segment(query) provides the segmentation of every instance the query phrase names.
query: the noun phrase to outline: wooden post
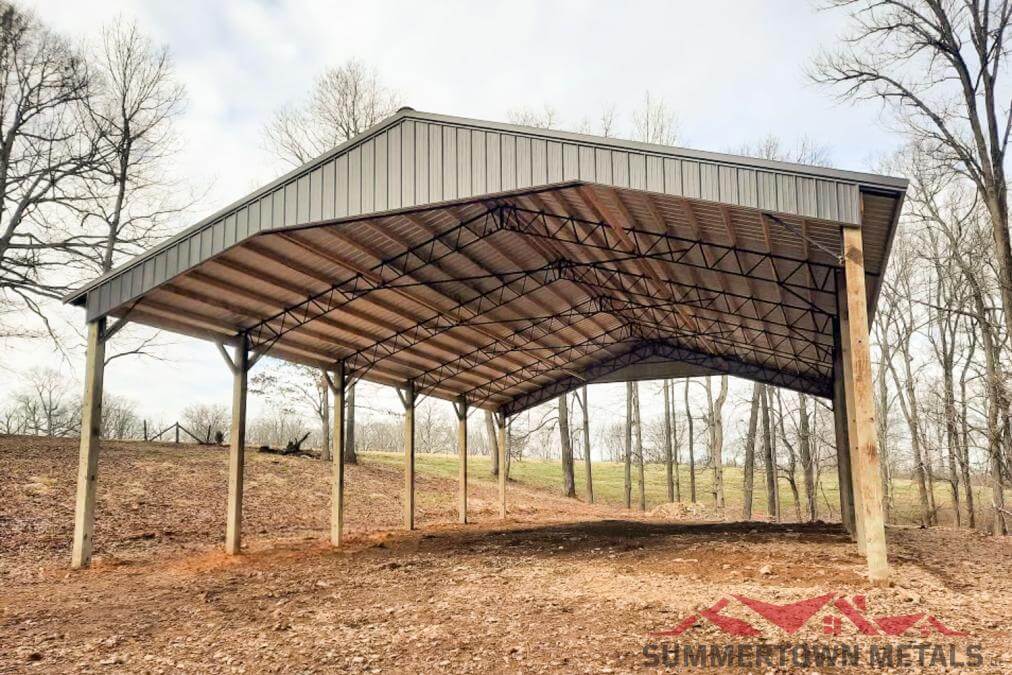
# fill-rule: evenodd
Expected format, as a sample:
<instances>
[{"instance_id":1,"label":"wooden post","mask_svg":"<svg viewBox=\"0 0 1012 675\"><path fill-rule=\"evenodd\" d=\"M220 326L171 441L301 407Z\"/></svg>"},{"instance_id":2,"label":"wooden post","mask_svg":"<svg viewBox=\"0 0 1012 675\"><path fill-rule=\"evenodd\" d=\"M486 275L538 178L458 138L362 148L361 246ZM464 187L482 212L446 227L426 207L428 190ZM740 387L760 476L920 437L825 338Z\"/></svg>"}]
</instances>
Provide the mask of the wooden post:
<instances>
[{"instance_id":1,"label":"wooden post","mask_svg":"<svg viewBox=\"0 0 1012 675\"><path fill-rule=\"evenodd\" d=\"M226 519L226 535L225 550L228 555L239 555L241 548L241 535L244 459L246 424L247 378L249 367L248 337L244 334L236 347L234 361L230 364L233 375L233 389L228 472L228 495Z\"/></svg>"},{"instance_id":2,"label":"wooden post","mask_svg":"<svg viewBox=\"0 0 1012 675\"><path fill-rule=\"evenodd\" d=\"M851 446L857 495L856 506L861 509L869 577L870 582L877 584L887 583L889 574L885 536L882 487L879 479L880 463L876 429L869 338L869 333L862 235L860 227L843 226L843 234L847 319L845 347L843 354L845 384L849 383L852 396L848 396L848 416L853 419Z\"/></svg>"},{"instance_id":3,"label":"wooden post","mask_svg":"<svg viewBox=\"0 0 1012 675\"><path fill-rule=\"evenodd\" d=\"M415 528L415 424L414 418L415 398L414 382L409 382L400 396L405 409L404 430L404 444L405 456L404 479L404 525L406 529L411 530Z\"/></svg>"},{"instance_id":4,"label":"wooden post","mask_svg":"<svg viewBox=\"0 0 1012 675\"><path fill-rule=\"evenodd\" d=\"M465 525L468 521L467 514L467 496L468 489L467 466L468 456L467 424L468 406L466 398L462 396L453 404L458 418L457 441L459 458L458 501L458 522Z\"/></svg>"},{"instance_id":5,"label":"wooden post","mask_svg":"<svg viewBox=\"0 0 1012 675\"><path fill-rule=\"evenodd\" d=\"M506 489L507 481L507 459L506 436L506 416L497 412L496 417L498 428L498 441L497 446L499 470L498 478L500 503L500 518L505 520L507 516Z\"/></svg>"},{"instance_id":6,"label":"wooden post","mask_svg":"<svg viewBox=\"0 0 1012 675\"><path fill-rule=\"evenodd\" d=\"M72 549L72 568L84 568L90 564L92 552L99 448L101 425L101 411L105 357L106 318L101 318L88 324L85 382L81 414L81 433L73 544Z\"/></svg>"},{"instance_id":7,"label":"wooden post","mask_svg":"<svg viewBox=\"0 0 1012 675\"><path fill-rule=\"evenodd\" d=\"M179 445L180 441L180 426L178 422L174 424L175 428L175 444Z\"/></svg>"},{"instance_id":8,"label":"wooden post","mask_svg":"<svg viewBox=\"0 0 1012 675\"><path fill-rule=\"evenodd\" d=\"M847 286L845 274L839 274L838 279L838 317L837 321L840 331L839 347L841 363L840 375L843 383L843 409L846 421L846 435L850 469L851 497L854 509L854 536L859 553L866 554L866 540L864 532L864 515L860 485L862 475L858 468L859 456L857 447L858 437L856 423L852 367L853 363L851 352L851 329L849 319L849 309L846 290Z\"/></svg>"},{"instance_id":9,"label":"wooden post","mask_svg":"<svg viewBox=\"0 0 1012 675\"><path fill-rule=\"evenodd\" d=\"M833 406L838 472L838 482L842 523L855 541L857 540L854 497L855 493L852 477L852 462L850 448L849 421L846 403L846 397L843 373L842 345L839 320L834 325L834 335L836 342L834 353L834 381Z\"/></svg>"},{"instance_id":10,"label":"wooden post","mask_svg":"<svg viewBox=\"0 0 1012 675\"><path fill-rule=\"evenodd\" d=\"M345 365L342 361L337 364L332 379L328 377L328 386L330 387L333 401L333 413L331 438L332 452L332 495L331 518L331 544L337 547L341 547L343 535L345 461L344 404L346 382Z\"/></svg>"}]
</instances>

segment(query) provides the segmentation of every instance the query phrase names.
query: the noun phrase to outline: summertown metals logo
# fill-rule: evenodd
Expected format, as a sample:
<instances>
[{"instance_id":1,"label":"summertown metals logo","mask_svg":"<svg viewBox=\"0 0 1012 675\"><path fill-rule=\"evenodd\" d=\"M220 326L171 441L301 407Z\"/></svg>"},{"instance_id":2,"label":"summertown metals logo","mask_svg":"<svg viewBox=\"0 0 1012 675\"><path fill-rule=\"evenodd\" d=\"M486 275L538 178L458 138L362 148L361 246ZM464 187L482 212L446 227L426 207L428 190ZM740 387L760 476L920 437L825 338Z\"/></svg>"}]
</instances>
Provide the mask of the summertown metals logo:
<instances>
[{"instance_id":1,"label":"summertown metals logo","mask_svg":"<svg viewBox=\"0 0 1012 675\"><path fill-rule=\"evenodd\" d=\"M950 628L935 616L926 612L895 615L877 615L869 612L865 595L825 594L788 604L775 604L736 594L721 598L711 606L691 614L672 628L650 633L651 641L644 645L642 652L647 666L744 667L861 667L976 667L984 664L980 644L956 644L953 639L969 637L967 633ZM763 640L780 636L776 627L788 635L795 635L821 612L821 635L835 638L845 634L891 638L866 644L833 640L821 642L768 642ZM757 642L707 643L664 640L683 637L693 629L707 624L734 638L758 638Z\"/></svg>"}]
</instances>

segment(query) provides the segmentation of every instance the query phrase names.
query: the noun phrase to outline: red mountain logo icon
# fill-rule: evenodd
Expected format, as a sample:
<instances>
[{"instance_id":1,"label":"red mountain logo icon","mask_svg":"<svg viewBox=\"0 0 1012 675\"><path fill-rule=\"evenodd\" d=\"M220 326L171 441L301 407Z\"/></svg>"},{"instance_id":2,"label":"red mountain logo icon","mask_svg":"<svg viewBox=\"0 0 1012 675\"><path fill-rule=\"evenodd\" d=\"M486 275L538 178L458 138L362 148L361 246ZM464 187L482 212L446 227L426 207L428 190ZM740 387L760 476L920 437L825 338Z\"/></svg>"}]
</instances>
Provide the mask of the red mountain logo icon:
<instances>
[{"instance_id":1,"label":"red mountain logo icon","mask_svg":"<svg viewBox=\"0 0 1012 675\"><path fill-rule=\"evenodd\" d=\"M849 597L836 593L828 593L808 599L786 604L775 604L736 594L730 597L770 624L790 634L796 633L814 616L828 606L834 611L823 616L823 633L827 635L840 635L844 620L849 621L861 634L873 636L900 636L916 628L923 639L935 633L947 636L964 636L968 634L949 628L938 619L926 613L888 616L871 616L867 614L866 600L863 595ZM726 634L743 637L754 637L762 635L762 631L750 622L721 613L731 604L731 599L721 598L711 606L687 617L671 629L653 632L652 636L679 636L700 622L707 621Z\"/></svg>"}]
</instances>

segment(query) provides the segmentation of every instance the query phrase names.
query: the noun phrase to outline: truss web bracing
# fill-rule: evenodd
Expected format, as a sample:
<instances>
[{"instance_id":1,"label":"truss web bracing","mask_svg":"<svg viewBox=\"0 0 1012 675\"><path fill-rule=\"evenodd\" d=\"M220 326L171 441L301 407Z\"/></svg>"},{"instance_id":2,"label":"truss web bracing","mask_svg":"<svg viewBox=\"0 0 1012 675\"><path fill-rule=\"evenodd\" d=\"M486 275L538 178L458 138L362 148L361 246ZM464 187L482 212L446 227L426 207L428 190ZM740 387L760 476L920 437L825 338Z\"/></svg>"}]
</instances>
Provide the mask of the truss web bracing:
<instances>
[{"instance_id":1,"label":"truss web bracing","mask_svg":"<svg viewBox=\"0 0 1012 675\"><path fill-rule=\"evenodd\" d=\"M609 198L623 204L621 195L600 196L588 185L568 185L374 217L272 230L253 237L187 271L130 305L130 319L158 318L210 328L218 340L234 343L244 336L252 351L329 368L342 361L349 378L367 378L396 385L413 381L419 394L453 398L463 395L470 404L512 414L543 399L537 389L560 393L560 381L578 385L629 363L629 355L678 354L685 362L822 396L831 396L838 261L819 253L805 257L716 240L666 221L650 225L627 221L618 227L587 206Z\"/></svg>"}]
</instances>

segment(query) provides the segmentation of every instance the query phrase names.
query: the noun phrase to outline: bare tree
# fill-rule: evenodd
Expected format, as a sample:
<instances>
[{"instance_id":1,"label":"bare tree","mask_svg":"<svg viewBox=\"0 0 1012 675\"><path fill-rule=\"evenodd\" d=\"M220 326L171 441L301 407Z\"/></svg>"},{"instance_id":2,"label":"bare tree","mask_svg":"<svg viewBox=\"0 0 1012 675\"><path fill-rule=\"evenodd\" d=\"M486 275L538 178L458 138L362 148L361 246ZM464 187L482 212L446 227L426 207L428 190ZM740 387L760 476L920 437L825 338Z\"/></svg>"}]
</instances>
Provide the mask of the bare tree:
<instances>
[{"instance_id":1,"label":"bare tree","mask_svg":"<svg viewBox=\"0 0 1012 675\"><path fill-rule=\"evenodd\" d=\"M633 431L633 414L634 384L630 381L626 381L626 411L624 443L624 483L625 505L626 509L631 509L632 505L632 457L633 451L632 447Z\"/></svg>"},{"instance_id":2,"label":"bare tree","mask_svg":"<svg viewBox=\"0 0 1012 675\"><path fill-rule=\"evenodd\" d=\"M87 196L84 179L94 168L98 151L93 125L88 124L85 105L91 95L91 76L83 58L66 41L48 30L33 16L6 2L0 3L0 203L0 316L24 308L36 314L53 335L42 300L59 298L75 280L68 270L83 265L93 241L82 231L67 228L64 223L75 215ZM11 326L0 330L0 335L31 335L32 330Z\"/></svg>"},{"instance_id":3,"label":"bare tree","mask_svg":"<svg viewBox=\"0 0 1012 675\"><path fill-rule=\"evenodd\" d=\"M182 192L178 185L166 178L166 165L176 152L175 120L181 111L185 96L183 87L175 81L172 62L166 47L157 47L132 24L121 20L103 29L101 46L94 61L98 93L89 99L88 112L98 131L100 160L89 184L90 196L83 215L86 226L96 220L102 235L95 254L98 272L107 272L124 256L138 254L166 234L167 220L191 205L179 198Z\"/></svg>"},{"instance_id":4,"label":"bare tree","mask_svg":"<svg viewBox=\"0 0 1012 675\"><path fill-rule=\"evenodd\" d=\"M684 395L687 429L687 443L689 458L690 500L693 504L697 501L696 490L695 454L694 451L694 432L693 417L690 404L690 397L689 392L690 378L685 378L685 384Z\"/></svg>"},{"instance_id":5,"label":"bare tree","mask_svg":"<svg viewBox=\"0 0 1012 675\"><path fill-rule=\"evenodd\" d=\"M720 378L720 388L716 399L712 397L711 382L711 377L706 377L706 389L709 408L708 420L710 455L713 466L714 478L714 493L716 508L723 513L725 506L725 498L723 480L723 409L728 393L728 376L723 374Z\"/></svg>"},{"instance_id":6,"label":"bare tree","mask_svg":"<svg viewBox=\"0 0 1012 675\"><path fill-rule=\"evenodd\" d=\"M26 374L22 388L16 392L14 398L23 429L26 433L53 437L72 435L80 429L80 400L72 390L70 381L56 370L45 368L34 368Z\"/></svg>"},{"instance_id":7,"label":"bare tree","mask_svg":"<svg viewBox=\"0 0 1012 675\"><path fill-rule=\"evenodd\" d=\"M557 111L549 105L545 104L540 110L534 110L523 107L510 110L507 114L507 118L510 123L522 126L545 129L552 129L557 127L558 121Z\"/></svg>"},{"instance_id":8,"label":"bare tree","mask_svg":"<svg viewBox=\"0 0 1012 675\"><path fill-rule=\"evenodd\" d=\"M590 440L589 410L588 397L588 389L585 384L581 389L582 399L580 394L576 395L576 400L580 403L582 412L582 431L587 497L588 503L594 504L594 501L591 449Z\"/></svg>"},{"instance_id":9,"label":"bare tree","mask_svg":"<svg viewBox=\"0 0 1012 675\"><path fill-rule=\"evenodd\" d=\"M633 111L633 138L640 141L664 145L674 145L678 140L678 124L675 115L667 107L663 99L652 97L648 90L640 107Z\"/></svg>"},{"instance_id":10,"label":"bare tree","mask_svg":"<svg viewBox=\"0 0 1012 675\"><path fill-rule=\"evenodd\" d=\"M760 406L761 384L756 381L753 386L748 427L745 443L745 451L743 485L743 507L742 516L743 520L751 520L753 503L754 485L755 452L759 410Z\"/></svg>"},{"instance_id":11,"label":"bare tree","mask_svg":"<svg viewBox=\"0 0 1012 675\"><path fill-rule=\"evenodd\" d=\"M924 148L925 158L942 171L954 171L972 182L990 218L1006 333L1012 335L1012 249L1010 245L1008 200L1005 158L1012 120L1008 106L1008 85L1004 63L1008 50L1008 27L1012 12L1012 4L1007 0L980 3L976 0L830 0L830 6L849 10L854 32L839 51L822 55L814 64L811 75L816 81L835 86L847 100L876 100L889 107L910 138Z\"/></svg>"},{"instance_id":12,"label":"bare tree","mask_svg":"<svg viewBox=\"0 0 1012 675\"><path fill-rule=\"evenodd\" d=\"M670 381L666 379L663 381L664 423L664 449L665 453L664 457L667 493L667 502L675 502L674 460L673 459L673 441L671 409Z\"/></svg>"},{"instance_id":13,"label":"bare tree","mask_svg":"<svg viewBox=\"0 0 1012 675\"><path fill-rule=\"evenodd\" d=\"M570 430L570 423L568 403L568 394L564 394L558 398L558 420L561 448L561 455L563 478L563 493L565 497L576 498L576 493L574 471L574 462L572 436Z\"/></svg>"},{"instance_id":14,"label":"bare tree","mask_svg":"<svg viewBox=\"0 0 1012 675\"><path fill-rule=\"evenodd\" d=\"M183 425L198 437L203 439L208 444L228 437L231 416L227 406L220 404L201 404L195 403L186 407L182 414Z\"/></svg>"},{"instance_id":15,"label":"bare tree","mask_svg":"<svg viewBox=\"0 0 1012 675\"><path fill-rule=\"evenodd\" d=\"M281 159L295 166L299 166L366 130L394 112L400 104L400 97L382 84L375 70L356 60L351 60L339 66L328 68L318 77L307 99L299 104L279 109L264 130L265 144L268 150Z\"/></svg>"}]
</instances>

